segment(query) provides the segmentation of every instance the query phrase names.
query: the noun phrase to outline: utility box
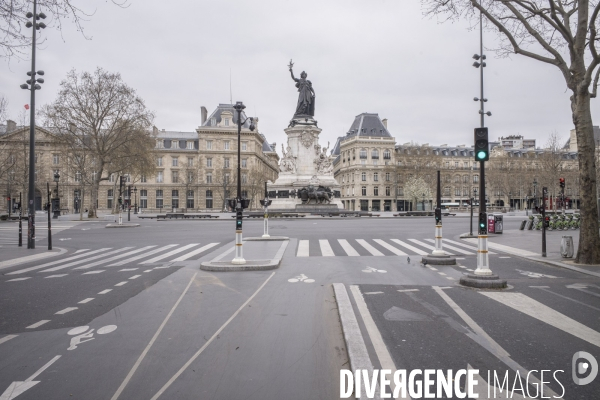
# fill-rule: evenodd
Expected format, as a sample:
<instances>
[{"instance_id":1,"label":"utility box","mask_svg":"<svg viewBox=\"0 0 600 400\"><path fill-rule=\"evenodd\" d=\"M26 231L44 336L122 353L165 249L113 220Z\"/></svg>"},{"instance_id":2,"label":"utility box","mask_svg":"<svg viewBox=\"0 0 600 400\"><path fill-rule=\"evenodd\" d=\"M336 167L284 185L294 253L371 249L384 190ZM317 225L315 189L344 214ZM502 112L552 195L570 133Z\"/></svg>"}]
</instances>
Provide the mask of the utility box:
<instances>
[{"instance_id":1,"label":"utility box","mask_svg":"<svg viewBox=\"0 0 600 400\"><path fill-rule=\"evenodd\" d=\"M487 215L488 221L487 219L488 230L487 228L488 233L495 233L495 224L494 215L491 213Z\"/></svg>"},{"instance_id":2,"label":"utility box","mask_svg":"<svg viewBox=\"0 0 600 400\"><path fill-rule=\"evenodd\" d=\"M574 248L572 236L562 236L560 250L561 256L564 258L572 258L574 254Z\"/></svg>"},{"instance_id":3,"label":"utility box","mask_svg":"<svg viewBox=\"0 0 600 400\"><path fill-rule=\"evenodd\" d=\"M494 214L494 233L497 234L502 234L503 232L503 215L501 214Z\"/></svg>"}]
</instances>

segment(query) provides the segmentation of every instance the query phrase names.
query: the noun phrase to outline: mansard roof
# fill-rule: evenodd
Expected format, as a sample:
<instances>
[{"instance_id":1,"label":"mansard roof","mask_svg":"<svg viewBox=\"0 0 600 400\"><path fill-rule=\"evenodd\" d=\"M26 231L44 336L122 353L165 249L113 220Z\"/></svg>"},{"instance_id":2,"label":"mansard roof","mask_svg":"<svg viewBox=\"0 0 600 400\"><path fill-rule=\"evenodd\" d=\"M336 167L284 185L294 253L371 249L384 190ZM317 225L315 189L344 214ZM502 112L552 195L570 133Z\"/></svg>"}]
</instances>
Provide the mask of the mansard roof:
<instances>
[{"instance_id":1,"label":"mansard roof","mask_svg":"<svg viewBox=\"0 0 600 400\"><path fill-rule=\"evenodd\" d=\"M207 127L216 126L222 121L221 114L226 111L231 112L233 116L232 120L234 125L237 125L238 119L238 112L234 108L234 104L219 104L217 108L213 112L201 126ZM250 128L250 121L246 119L246 122L241 126L244 128ZM242 116L241 117L244 121L247 117L244 111L242 111Z\"/></svg>"},{"instance_id":2,"label":"mansard roof","mask_svg":"<svg viewBox=\"0 0 600 400\"><path fill-rule=\"evenodd\" d=\"M349 136L386 137L392 137L391 135L379 117L378 113L363 113L356 116L354 121L351 126L346 135Z\"/></svg>"}]
</instances>

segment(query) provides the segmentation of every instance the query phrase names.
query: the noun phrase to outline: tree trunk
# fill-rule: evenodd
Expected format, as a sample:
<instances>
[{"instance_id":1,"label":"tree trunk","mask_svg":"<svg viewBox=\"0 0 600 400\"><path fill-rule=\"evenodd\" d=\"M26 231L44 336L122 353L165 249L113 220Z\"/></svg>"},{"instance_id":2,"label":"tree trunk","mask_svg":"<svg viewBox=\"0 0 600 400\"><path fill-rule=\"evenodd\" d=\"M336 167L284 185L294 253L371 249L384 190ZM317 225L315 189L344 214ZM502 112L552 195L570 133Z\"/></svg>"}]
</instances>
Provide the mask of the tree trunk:
<instances>
[{"instance_id":1,"label":"tree trunk","mask_svg":"<svg viewBox=\"0 0 600 400\"><path fill-rule=\"evenodd\" d=\"M95 205L96 205L97 200L99 191L99 182L95 181L94 181L91 186L90 195L90 202L88 210L88 218L97 218L97 214Z\"/></svg>"},{"instance_id":2,"label":"tree trunk","mask_svg":"<svg viewBox=\"0 0 600 400\"><path fill-rule=\"evenodd\" d=\"M598 218L596 169L595 162L595 146L593 136L593 126L590 108L590 95L586 89L584 93L576 93L572 97L573 120L576 130L581 191L581 203L580 207L581 217L580 237L576 260L577 263L588 264L600 264L600 239Z\"/></svg>"}]
</instances>

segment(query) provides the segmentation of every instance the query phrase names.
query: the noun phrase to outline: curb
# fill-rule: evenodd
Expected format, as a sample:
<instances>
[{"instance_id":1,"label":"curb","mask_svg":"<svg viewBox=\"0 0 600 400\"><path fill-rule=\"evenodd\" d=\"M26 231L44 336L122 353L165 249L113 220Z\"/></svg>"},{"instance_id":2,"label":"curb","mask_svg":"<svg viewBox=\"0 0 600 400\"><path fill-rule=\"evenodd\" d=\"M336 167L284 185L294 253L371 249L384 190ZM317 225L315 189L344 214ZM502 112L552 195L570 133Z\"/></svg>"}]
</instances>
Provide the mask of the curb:
<instances>
[{"instance_id":1,"label":"curb","mask_svg":"<svg viewBox=\"0 0 600 400\"><path fill-rule=\"evenodd\" d=\"M281 260L289 242L287 239L279 239L283 241L279 249L272 260L247 260L245 264L241 265L232 263L228 261L218 261L233 250L233 248L210 261L201 263L200 268L201 270L210 271L230 272L239 271L257 271L272 270L278 268L281 262Z\"/></svg>"},{"instance_id":2,"label":"curb","mask_svg":"<svg viewBox=\"0 0 600 400\"><path fill-rule=\"evenodd\" d=\"M589 271L585 269L574 266L557 261L539 259L534 257L521 257L529 260L547 264L567 269L592 276L600 278L600 272Z\"/></svg>"},{"instance_id":3,"label":"curb","mask_svg":"<svg viewBox=\"0 0 600 400\"><path fill-rule=\"evenodd\" d=\"M108 224L107 223L106 228L128 228L139 227L140 225L141 224L123 223L122 225L116 224Z\"/></svg>"},{"instance_id":4,"label":"curb","mask_svg":"<svg viewBox=\"0 0 600 400\"><path fill-rule=\"evenodd\" d=\"M260 237L251 237L243 238L244 241L278 241L289 240L289 237L277 236L271 236L266 238Z\"/></svg>"},{"instance_id":5,"label":"curb","mask_svg":"<svg viewBox=\"0 0 600 400\"><path fill-rule=\"evenodd\" d=\"M63 254L67 252L67 250L63 248L55 247L55 248L60 250L57 252L45 252L18 258L1 262L0 263L0 269L3 269L18 265L29 262L51 257L57 256Z\"/></svg>"}]
</instances>

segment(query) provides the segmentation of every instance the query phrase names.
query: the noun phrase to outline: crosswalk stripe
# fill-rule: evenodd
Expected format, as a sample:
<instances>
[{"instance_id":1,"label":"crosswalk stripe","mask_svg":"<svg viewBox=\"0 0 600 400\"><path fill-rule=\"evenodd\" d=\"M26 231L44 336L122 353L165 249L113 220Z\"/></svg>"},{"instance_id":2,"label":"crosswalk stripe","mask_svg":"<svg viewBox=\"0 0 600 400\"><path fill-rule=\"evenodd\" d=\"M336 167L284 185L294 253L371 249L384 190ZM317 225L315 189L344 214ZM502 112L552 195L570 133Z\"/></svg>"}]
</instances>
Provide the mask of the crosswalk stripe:
<instances>
[{"instance_id":1,"label":"crosswalk stripe","mask_svg":"<svg viewBox=\"0 0 600 400\"><path fill-rule=\"evenodd\" d=\"M475 246L471 246L457 241L455 241L448 239L443 239L443 243L444 243L448 242L468 249L476 252L479 249ZM490 251L488 251L488 254L497 254L497 253Z\"/></svg>"},{"instance_id":2,"label":"crosswalk stripe","mask_svg":"<svg viewBox=\"0 0 600 400\"><path fill-rule=\"evenodd\" d=\"M408 255L408 254L402 251L380 239L374 239L374 242L378 243L380 245L393 253L397 255Z\"/></svg>"},{"instance_id":3,"label":"crosswalk stripe","mask_svg":"<svg viewBox=\"0 0 600 400\"><path fill-rule=\"evenodd\" d=\"M23 269L7 273L7 275L12 275L26 273L35 270L44 268L50 266L69 261L82 258L92 254L112 249L110 248L102 248L94 251L83 254L78 255L55 261L36 266Z\"/></svg>"},{"instance_id":4,"label":"crosswalk stripe","mask_svg":"<svg viewBox=\"0 0 600 400\"><path fill-rule=\"evenodd\" d=\"M324 239L320 239L319 242L322 256L327 257L335 256L333 250L330 245L328 240Z\"/></svg>"},{"instance_id":5,"label":"crosswalk stripe","mask_svg":"<svg viewBox=\"0 0 600 400\"><path fill-rule=\"evenodd\" d=\"M385 255L365 241L367 240L361 239L356 239L357 243L358 243L362 246L374 256L383 256Z\"/></svg>"},{"instance_id":6,"label":"crosswalk stripe","mask_svg":"<svg viewBox=\"0 0 600 400\"><path fill-rule=\"evenodd\" d=\"M177 246L179 244L170 244L154 250L152 250L141 255L135 256L121 261L116 263L109 264L108 267L115 266L120 266L146 257L155 254L173 247Z\"/></svg>"},{"instance_id":7,"label":"crosswalk stripe","mask_svg":"<svg viewBox=\"0 0 600 400\"><path fill-rule=\"evenodd\" d=\"M163 259L171 256L172 255L179 253L188 249L195 246L200 245L197 243L192 243L177 249L173 250L169 252L145 261L139 264L149 264Z\"/></svg>"},{"instance_id":8,"label":"crosswalk stripe","mask_svg":"<svg viewBox=\"0 0 600 400\"><path fill-rule=\"evenodd\" d=\"M503 304L534 318L590 343L596 346L600 347L600 333L533 299L521 293L503 293L481 292L480 293Z\"/></svg>"},{"instance_id":9,"label":"crosswalk stripe","mask_svg":"<svg viewBox=\"0 0 600 400\"><path fill-rule=\"evenodd\" d=\"M309 255L309 240L299 240L298 248L297 253L297 257L308 257Z\"/></svg>"},{"instance_id":10,"label":"crosswalk stripe","mask_svg":"<svg viewBox=\"0 0 600 400\"><path fill-rule=\"evenodd\" d=\"M90 269L90 268L109 262L125 257L147 250L151 248L156 247L156 245L150 245L152 246L141 247L143 248L136 249L132 251L114 256L107 259L104 259L90 264L86 264L86 265L74 268L74 270Z\"/></svg>"},{"instance_id":11,"label":"crosswalk stripe","mask_svg":"<svg viewBox=\"0 0 600 400\"><path fill-rule=\"evenodd\" d=\"M215 243L211 243L193 251L177 258L171 261L183 261L188 259L213 247L219 244L219 242Z\"/></svg>"},{"instance_id":12,"label":"crosswalk stripe","mask_svg":"<svg viewBox=\"0 0 600 400\"><path fill-rule=\"evenodd\" d=\"M338 239L338 241L341 246L348 256L360 256L360 254L350 245L346 239Z\"/></svg>"},{"instance_id":13,"label":"crosswalk stripe","mask_svg":"<svg viewBox=\"0 0 600 400\"><path fill-rule=\"evenodd\" d=\"M419 255L427 255L428 253L421 250L413 246L398 239L392 239L390 240L414 252Z\"/></svg>"},{"instance_id":14,"label":"crosswalk stripe","mask_svg":"<svg viewBox=\"0 0 600 400\"><path fill-rule=\"evenodd\" d=\"M462 249L450 245L445 243L445 240L442 247L445 248L452 250L461 254L468 255L473 255L476 253L466 251ZM433 239L424 239L427 241L431 243L435 243L435 240Z\"/></svg>"},{"instance_id":15,"label":"crosswalk stripe","mask_svg":"<svg viewBox=\"0 0 600 400\"><path fill-rule=\"evenodd\" d=\"M434 249L435 251L435 247L432 246L422 242L416 239L407 239L410 241L421 246L429 249L433 251ZM449 255L453 255L453 254L446 251L444 252Z\"/></svg>"},{"instance_id":16,"label":"crosswalk stripe","mask_svg":"<svg viewBox=\"0 0 600 400\"><path fill-rule=\"evenodd\" d=\"M68 268L72 266L84 263L104 257L115 254L119 252L131 249L133 247L125 247L120 249L115 250L102 254L97 255L83 260L80 260L69 263L55 267L54 267L40 271L38 271L39 273L46 272L52 272L63 269Z\"/></svg>"},{"instance_id":17,"label":"crosswalk stripe","mask_svg":"<svg viewBox=\"0 0 600 400\"><path fill-rule=\"evenodd\" d=\"M529 251L517 248L496 243L493 243L488 240L488 247L493 249L507 253L524 257L536 256L540 255L538 253L534 253ZM478 239L464 239L470 243L477 244Z\"/></svg>"}]
</instances>

